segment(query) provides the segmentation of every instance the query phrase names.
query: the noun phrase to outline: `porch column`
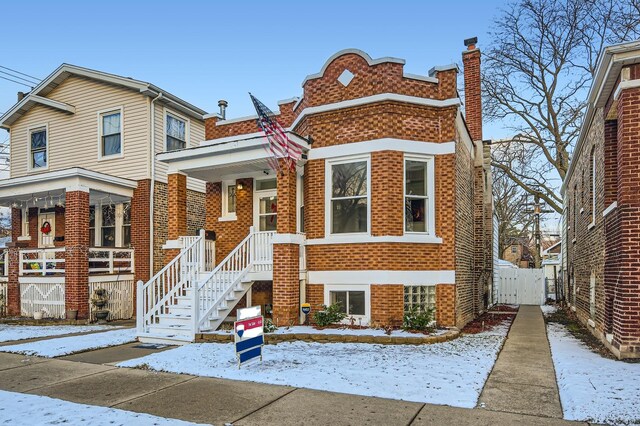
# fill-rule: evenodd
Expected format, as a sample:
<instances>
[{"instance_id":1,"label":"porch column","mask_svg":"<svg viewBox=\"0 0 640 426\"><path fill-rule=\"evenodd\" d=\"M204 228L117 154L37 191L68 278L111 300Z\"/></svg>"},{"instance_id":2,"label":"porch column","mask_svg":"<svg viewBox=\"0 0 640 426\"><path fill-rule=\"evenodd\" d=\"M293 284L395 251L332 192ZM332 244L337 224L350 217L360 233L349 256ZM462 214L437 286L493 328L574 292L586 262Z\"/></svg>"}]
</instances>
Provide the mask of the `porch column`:
<instances>
[{"instance_id":1,"label":"porch column","mask_svg":"<svg viewBox=\"0 0 640 426\"><path fill-rule=\"evenodd\" d=\"M21 209L15 208L11 208L11 234L12 242L8 244L9 250L7 270L8 281L7 294L7 312L9 316L19 316L21 312L20 307L19 263L19 255L18 238L21 234L22 226L22 214Z\"/></svg>"},{"instance_id":2,"label":"porch column","mask_svg":"<svg viewBox=\"0 0 640 426\"><path fill-rule=\"evenodd\" d=\"M89 315L89 287L88 283L89 269L88 257L89 247L89 188L81 186L66 189L65 206L65 309L78 309L78 319L87 319Z\"/></svg>"},{"instance_id":3,"label":"porch column","mask_svg":"<svg viewBox=\"0 0 640 426\"><path fill-rule=\"evenodd\" d=\"M131 199L131 244L134 251L135 265L134 278L134 282L140 280L147 282L153 274L152 268L150 264L150 245L152 237L150 234L150 200L151 196L150 191L150 178L143 180L139 180L137 188L133 190L133 195Z\"/></svg>"},{"instance_id":4,"label":"porch column","mask_svg":"<svg viewBox=\"0 0 640 426\"><path fill-rule=\"evenodd\" d=\"M282 164L283 173L279 173L277 177L277 195L278 199L277 216L277 233L274 239L273 248L273 318L277 325L299 324L300 285L299 278L299 246L303 239L296 234L296 172L288 170L286 166Z\"/></svg>"},{"instance_id":5,"label":"porch column","mask_svg":"<svg viewBox=\"0 0 640 426\"><path fill-rule=\"evenodd\" d=\"M187 235L187 176L183 173L179 172L175 172L168 175L168 240L176 240L181 236ZM169 249L165 251L165 263L167 263L179 254L179 249Z\"/></svg>"}]
</instances>

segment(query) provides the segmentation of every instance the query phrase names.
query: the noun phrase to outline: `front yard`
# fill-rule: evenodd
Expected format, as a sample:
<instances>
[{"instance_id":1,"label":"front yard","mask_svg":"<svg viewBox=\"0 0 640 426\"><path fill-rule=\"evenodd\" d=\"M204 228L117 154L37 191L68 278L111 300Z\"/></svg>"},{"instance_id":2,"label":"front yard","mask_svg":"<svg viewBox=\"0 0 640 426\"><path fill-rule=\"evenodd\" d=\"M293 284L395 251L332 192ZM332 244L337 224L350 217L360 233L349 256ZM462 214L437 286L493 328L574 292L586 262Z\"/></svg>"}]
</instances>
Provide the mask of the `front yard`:
<instances>
[{"instance_id":1,"label":"front yard","mask_svg":"<svg viewBox=\"0 0 640 426\"><path fill-rule=\"evenodd\" d=\"M289 342L264 346L264 361L238 367L233 344L210 343L192 344L117 364L122 367L144 368L153 370L292 386L314 389L471 408L475 406L480 393L508 331L508 322L489 331L466 335L452 341L427 345L386 345L355 343L329 343Z\"/></svg>"}]
</instances>

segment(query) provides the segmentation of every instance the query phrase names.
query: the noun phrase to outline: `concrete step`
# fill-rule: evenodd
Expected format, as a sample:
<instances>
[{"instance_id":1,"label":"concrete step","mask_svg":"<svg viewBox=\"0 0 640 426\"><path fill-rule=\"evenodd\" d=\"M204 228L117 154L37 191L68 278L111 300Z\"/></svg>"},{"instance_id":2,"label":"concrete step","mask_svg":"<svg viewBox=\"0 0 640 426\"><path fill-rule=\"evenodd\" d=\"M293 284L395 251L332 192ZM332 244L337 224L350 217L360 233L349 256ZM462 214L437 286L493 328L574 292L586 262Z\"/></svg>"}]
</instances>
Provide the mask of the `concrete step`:
<instances>
[{"instance_id":1,"label":"concrete step","mask_svg":"<svg viewBox=\"0 0 640 426\"><path fill-rule=\"evenodd\" d=\"M182 336L173 335L169 336L163 334L153 333L138 333L137 338L139 342L144 343L164 344L173 345L184 345L193 342L194 339Z\"/></svg>"},{"instance_id":2,"label":"concrete step","mask_svg":"<svg viewBox=\"0 0 640 426\"><path fill-rule=\"evenodd\" d=\"M149 325L149 332L153 334L160 335L169 336L167 337L176 336L181 336L193 339L193 332L191 328L184 325L172 325L160 323L159 324Z\"/></svg>"}]
</instances>

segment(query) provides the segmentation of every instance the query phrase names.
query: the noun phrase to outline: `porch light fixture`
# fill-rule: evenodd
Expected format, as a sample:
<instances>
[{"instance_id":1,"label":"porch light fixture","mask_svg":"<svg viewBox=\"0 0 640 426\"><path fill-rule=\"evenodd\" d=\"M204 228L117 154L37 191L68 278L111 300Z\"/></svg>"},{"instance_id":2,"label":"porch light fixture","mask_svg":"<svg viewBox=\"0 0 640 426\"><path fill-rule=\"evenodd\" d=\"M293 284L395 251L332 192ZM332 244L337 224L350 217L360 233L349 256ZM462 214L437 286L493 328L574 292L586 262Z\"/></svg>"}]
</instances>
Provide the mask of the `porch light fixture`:
<instances>
[{"instance_id":1,"label":"porch light fixture","mask_svg":"<svg viewBox=\"0 0 640 426\"><path fill-rule=\"evenodd\" d=\"M237 189L240 190L244 189L243 188L243 184L242 183L238 183L237 185Z\"/></svg>"}]
</instances>

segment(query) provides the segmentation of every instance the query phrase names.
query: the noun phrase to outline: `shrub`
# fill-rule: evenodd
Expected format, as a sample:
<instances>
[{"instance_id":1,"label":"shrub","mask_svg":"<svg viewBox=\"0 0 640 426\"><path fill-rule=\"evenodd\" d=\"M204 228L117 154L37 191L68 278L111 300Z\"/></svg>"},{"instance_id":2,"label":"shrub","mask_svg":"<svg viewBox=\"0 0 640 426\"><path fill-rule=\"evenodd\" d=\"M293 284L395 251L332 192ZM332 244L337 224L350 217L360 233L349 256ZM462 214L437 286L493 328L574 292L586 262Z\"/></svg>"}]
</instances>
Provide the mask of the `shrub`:
<instances>
[{"instance_id":1,"label":"shrub","mask_svg":"<svg viewBox=\"0 0 640 426\"><path fill-rule=\"evenodd\" d=\"M316 311L313 315L314 322L320 327L325 327L331 324L340 322L347 317L346 313L340 311L341 308L339 302L328 306L324 305L322 310Z\"/></svg>"},{"instance_id":2,"label":"shrub","mask_svg":"<svg viewBox=\"0 0 640 426\"><path fill-rule=\"evenodd\" d=\"M433 308L425 309L421 312L419 312L417 306L413 306L410 311L405 313L403 318L403 322L402 329L406 331L418 331L422 332L427 331L431 331L433 328L434 312Z\"/></svg>"},{"instance_id":3,"label":"shrub","mask_svg":"<svg viewBox=\"0 0 640 426\"><path fill-rule=\"evenodd\" d=\"M275 332L278 328L272 321L271 319L266 319L263 326L263 332L266 333L271 333Z\"/></svg>"}]
</instances>

